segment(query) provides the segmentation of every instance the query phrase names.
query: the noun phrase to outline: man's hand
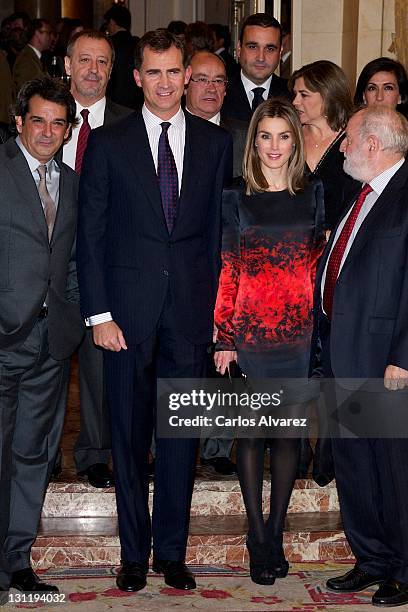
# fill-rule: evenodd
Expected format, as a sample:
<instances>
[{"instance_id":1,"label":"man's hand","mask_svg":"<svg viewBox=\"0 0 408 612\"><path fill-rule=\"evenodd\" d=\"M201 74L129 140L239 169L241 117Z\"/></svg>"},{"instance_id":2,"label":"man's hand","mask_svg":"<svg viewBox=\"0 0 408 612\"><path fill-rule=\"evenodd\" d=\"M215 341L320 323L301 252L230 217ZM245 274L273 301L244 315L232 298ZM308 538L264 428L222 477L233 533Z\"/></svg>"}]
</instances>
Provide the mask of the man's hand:
<instances>
[{"instance_id":1,"label":"man's hand","mask_svg":"<svg viewBox=\"0 0 408 612\"><path fill-rule=\"evenodd\" d=\"M384 386L389 390L398 390L402 389L408 385L408 371L402 368L392 365L387 365L384 376Z\"/></svg>"},{"instance_id":2,"label":"man's hand","mask_svg":"<svg viewBox=\"0 0 408 612\"><path fill-rule=\"evenodd\" d=\"M122 349L128 349L122 331L114 321L109 321L107 322L98 324L93 327L93 338L94 344L107 350L118 352Z\"/></svg>"},{"instance_id":3,"label":"man's hand","mask_svg":"<svg viewBox=\"0 0 408 612\"><path fill-rule=\"evenodd\" d=\"M231 351L225 350L227 351L216 351L214 354L214 360L216 367L217 371L223 376L229 369L229 364L234 361L237 361L237 355L236 351Z\"/></svg>"}]
</instances>

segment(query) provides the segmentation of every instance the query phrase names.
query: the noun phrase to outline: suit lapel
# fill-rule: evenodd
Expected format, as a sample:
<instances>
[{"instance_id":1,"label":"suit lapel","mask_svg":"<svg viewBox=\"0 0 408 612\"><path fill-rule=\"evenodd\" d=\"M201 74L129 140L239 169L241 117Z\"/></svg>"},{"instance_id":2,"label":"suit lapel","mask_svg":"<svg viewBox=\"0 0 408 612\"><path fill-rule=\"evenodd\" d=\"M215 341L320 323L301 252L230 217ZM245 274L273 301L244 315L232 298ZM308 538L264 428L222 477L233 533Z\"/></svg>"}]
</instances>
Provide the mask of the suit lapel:
<instances>
[{"instance_id":1,"label":"suit lapel","mask_svg":"<svg viewBox=\"0 0 408 612\"><path fill-rule=\"evenodd\" d=\"M198 177L202 174L202 153L204 149L200 146L201 137L201 133L187 112L185 113L186 123L185 145L184 149L183 170L181 187L178 212L175 227L176 228L186 211L190 209L195 197L195 191Z\"/></svg>"},{"instance_id":2,"label":"suit lapel","mask_svg":"<svg viewBox=\"0 0 408 612\"><path fill-rule=\"evenodd\" d=\"M406 182L408 177L408 164L407 160L392 178L364 220L353 242L340 274L344 271L372 237L372 232L381 228L381 224L379 221L379 217L384 215L384 207L390 208L394 202L398 201L400 197L399 193Z\"/></svg>"},{"instance_id":3,"label":"suit lapel","mask_svg":"<svg viewBox=\"0 0 408 612\"><path fill-rule=\"evenodd\" d=\"M134 113L129 120L129 128L125 135L123 133L122 142L126 157L133 168L137 179L142 187L157 217L167 230L162 204L160 191L157 176L143 117L141 113Z\"/></svg>"},{"instance_id":4,"label":"suit lapel","mask_svg":"<svg viewBox=\"0 0 408 612\"><path fill-rule=\"evenodd\" d=\"M47 226L41 202L36 185L23 154L19 149L15 141L3 145L12 147L14 155L10 159L8 166L9 170L15 181L18 190L35 220L37 225L44 237L48 241L48 233Z\"/></svg>"}]
</instances>

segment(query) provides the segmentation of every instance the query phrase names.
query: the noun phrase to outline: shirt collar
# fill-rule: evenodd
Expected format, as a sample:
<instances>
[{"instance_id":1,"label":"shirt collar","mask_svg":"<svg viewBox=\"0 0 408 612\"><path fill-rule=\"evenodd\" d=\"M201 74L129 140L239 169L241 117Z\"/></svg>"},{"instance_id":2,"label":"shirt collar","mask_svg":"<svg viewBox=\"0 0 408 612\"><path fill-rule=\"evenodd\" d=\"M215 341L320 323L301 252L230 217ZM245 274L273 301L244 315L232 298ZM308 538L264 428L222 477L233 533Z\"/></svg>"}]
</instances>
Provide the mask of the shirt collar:
<instances>
[{"instance_id":1,"label":"shirt collar","mask_svg":"<svg viewBox=\"0 0 408 612\"><path fill-rule=\"evenodd\" d=\"M86 107L82 106L77 100L76 105L77 115L79 115L83 109L87 109L92 117L96 119L101 118L103 119L105 111L106 105L106 97L104 97L99 100L90 106Z\"/></svg>"},{"instance_id":2,"label":"shirt collar","mask_svg":"<svg viewBox=\"0 0 408 612\"><path fill-rule=\"evenodd\" d=\"M35 173L40 165L46 165L47 169L47 175L51 178L54 170L58 170L56 164L53 158L45 164L43 164L31 155L27 150L23 144L19 136L17 136L16 141L17 146L19 147L23 154L28 164L31 173Z\"/></svg>"},{"instance_id":3,"label":"shirt collar","mask_svg":"<svg viewBox=\"0 0 408 612\"><path fill-rule=\"evenodd\" d=\"M225 47L221 47L215 51L213 52L217 55L220 55L225 49Z\"/></svg>"},{"instance_id":4,"label":"shirt collar","mask_svg":"<svg viewBox=\"0 0 408 612\"><path fill-rule=\"evenodd\" d=\"M241 69L241 80L247 95L251 91L256 87L262 87L266 90L267 94L268 95L273 75L270 75L270 76L267 80L260 84L256 84L254 83L244 75L243 71Z\"/></svg>"},{"instance_id":5,"label":"shirt collar","mask_svg":"<svg viewBox=\"0 0 408 612\"><path fill-rule=\"evenodd\" d=\"M146 127L152 129L161 125L165 121L159 117L154 114L143 104L142 110L142 114ZM185 124L185 117L181 107L180 107L175 115L173 115L170 119L166 120L168 122L177 129L183 129Z\"/></svg>"},{"instance_id":6,"label":"shirt collar","mask_svg":"<svg viewBox=\"0 0 408 612\"><path fill-rule=\"evenodd\" d=\"M217 125L220 125L220 117L221 113L219 112L215 114L215 115L208 119L208 121ZM194 116L194 112L193 114L187 107L185 109L189 114Z\"/></svg>"},{"instance_id":7,"label":"shirt collar","mask_svg":"<svg viewBox=\"0 0 408 612\"><path fill-rule=\"evenodd\" d=\"M31 45L29 43L28 45L34 52L38 58L39 59L41 59L42 55L40 51Z\"/></svg>"},{"instance_id":8,"label":"shirt collar","mask_svg":"<svg viewBox=\"0 0 408 612\"><path fill-rule=\"evenodd\" d=\"M375 192L379 195L381 195L388 183L394 175L400 168L403 164L405 160L402 158L392 166L384 171L379 175L370 181L369 183L373 190Z\"/></svg>"}]
</instances>

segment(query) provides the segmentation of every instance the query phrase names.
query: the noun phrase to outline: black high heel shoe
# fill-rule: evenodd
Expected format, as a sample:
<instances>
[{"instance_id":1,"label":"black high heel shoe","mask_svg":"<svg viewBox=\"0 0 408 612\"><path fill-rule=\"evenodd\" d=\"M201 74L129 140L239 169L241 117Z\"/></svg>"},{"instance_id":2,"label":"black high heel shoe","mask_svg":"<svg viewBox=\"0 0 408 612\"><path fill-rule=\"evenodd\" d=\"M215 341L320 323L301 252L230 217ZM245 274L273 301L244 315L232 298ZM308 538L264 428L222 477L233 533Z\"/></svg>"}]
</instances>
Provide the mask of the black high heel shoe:
<instances>
[{"instance_id":1,"label":"black high heel shoe","mask_svg":"<svg viewBox=\"0 0 408 612\"><path fill-rule=\"evenodd\" d=\"M280 557L276 561L276 558L269 561L268 566L275 574L276 578L284 578L287 576L289 569L289 564L285 558L283 552L282 552Z\"/></svg>"},{"instance_id":2,"label":"black high heel shoe","mask_svg":"<svg viewBox=\"0 0 408 612\"><path fill-rule=\"evenodd\" d=\"M263 544L251 541L247 536L246 544L250 559L250 576L252 581L257 584L264 585L274 585L276 574L269 561L269 546L263 542Z\"/></svg>"}]
</instances>

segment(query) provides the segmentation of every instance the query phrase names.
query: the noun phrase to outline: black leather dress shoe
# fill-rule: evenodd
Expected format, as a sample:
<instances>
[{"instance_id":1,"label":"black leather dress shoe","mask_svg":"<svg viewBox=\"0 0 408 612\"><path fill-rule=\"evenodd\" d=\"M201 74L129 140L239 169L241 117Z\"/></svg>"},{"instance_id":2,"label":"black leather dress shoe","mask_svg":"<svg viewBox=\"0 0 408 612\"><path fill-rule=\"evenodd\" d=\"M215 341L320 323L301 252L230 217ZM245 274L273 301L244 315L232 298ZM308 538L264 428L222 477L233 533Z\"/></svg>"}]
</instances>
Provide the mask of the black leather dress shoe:
<instances>
[{"instance_id":1,"label":"black leather dress shoe","mask_svg":"<svg viewBox=\"0 0 408 612\"><path fill-rule=\"evenodd\" d=\"M114 487L114 477L112 472L109 468L107 464L102 463L98 463L88 467L85 471L78 472L78 476L86 477L91 485L96 488L107 488Z\"/></svg>"},{"instance_id":2,"label":"black leather dress shoe","mask_svg":"<svg viewBox=\"0 0 408 612\"><path fill-rule=\"evenodd\" d=\"M12 573L10 587L18 590L22 592L46 592L59 593L58 587L41 581L31 567L29 567Z\"/></svg>"},{"instance_id":3,"label":"black leather dress shoe","mask_svg":"<svg viewBox=\"0 0 408 612\"><path fill-rule=\"evenodd\" d=\"M393 579L389 579L382 584L372 598L372 605L379 607L391 607L403 605L408 603L408 584L402 583Z\"/></svg>"},{"instance_id":4,"label":"black leather dress shoe","mask_svg":"<svg viewBox=\"0 0 408 612\"><path fill-rule=\"evenodd\" d=\"M332 591L345 593L352 592L357 592L363 590L368 587L377 584L382 584L387 578L379 576L374 576L363 571L356 566L352 570L341 576L329 579L326 583L327 588Z\"/></svg>"},{"instance_id":5,"label":"black leather dress shoe","mask_svg":"<svg viewBox=\"0 0 408 612\"><path fill-rule=\"evenodd\" d=\"M192 573L182 561L174 561L153 559L153 571L157 573L163 573L166 584L174 588L182 590L189 590L197 588L194 576Z\"/></svg>"},{"instance_id":6,"label":"black leather dress shoe","mask_svg":"<svg viewBox=\"0 0 408 612\"><path fill-rule=\"evenodd\" d=\"M133 562L122 562L122 565L117 576L116 583L120 590L128 592L135 592L141 590L146 586L147 566L140 563Z\"/></svg>"},{"instance_id":7,"label":"black leather dress shoe","mask_svg":"<svg viewBox=\"0 0 408 612\"><path fill-rule=\"evenodd\" d=\"M202 465L212 467L216 473L223 475L232 475L236 473L236 465L229 458L225 457L213 457L215 458L206 459L202 458L200 461Z\"/></svg>"}]
</instances>

